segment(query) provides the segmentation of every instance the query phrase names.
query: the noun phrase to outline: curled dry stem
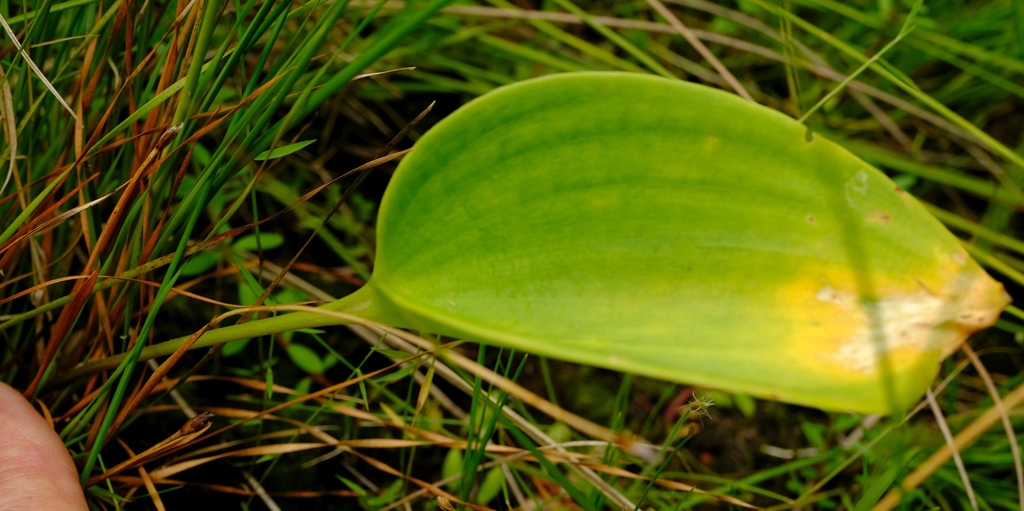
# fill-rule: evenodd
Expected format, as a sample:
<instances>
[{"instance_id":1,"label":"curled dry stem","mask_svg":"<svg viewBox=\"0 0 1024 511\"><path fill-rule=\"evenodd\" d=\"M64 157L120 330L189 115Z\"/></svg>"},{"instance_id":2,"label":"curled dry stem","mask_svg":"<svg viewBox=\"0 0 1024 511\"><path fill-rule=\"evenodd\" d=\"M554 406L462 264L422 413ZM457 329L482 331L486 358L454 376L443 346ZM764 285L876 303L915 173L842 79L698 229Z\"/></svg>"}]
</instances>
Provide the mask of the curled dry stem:
<instances>
[{"instance_id":1,"label":"curled dry stem","mask_svg":"<svg viewBox=\"0 0 1024 511\"><path fill-rule=\"evenodd\" d=\"M184 426L169 437L146 450L113 467L102 474L89 479L84 487L90 487L112 476L129 469L140 466L145 463L158 458L170 452L181 448L193 442L210 428L213 414L203 413L187 421Z\"/></svg>"}]
</instances>

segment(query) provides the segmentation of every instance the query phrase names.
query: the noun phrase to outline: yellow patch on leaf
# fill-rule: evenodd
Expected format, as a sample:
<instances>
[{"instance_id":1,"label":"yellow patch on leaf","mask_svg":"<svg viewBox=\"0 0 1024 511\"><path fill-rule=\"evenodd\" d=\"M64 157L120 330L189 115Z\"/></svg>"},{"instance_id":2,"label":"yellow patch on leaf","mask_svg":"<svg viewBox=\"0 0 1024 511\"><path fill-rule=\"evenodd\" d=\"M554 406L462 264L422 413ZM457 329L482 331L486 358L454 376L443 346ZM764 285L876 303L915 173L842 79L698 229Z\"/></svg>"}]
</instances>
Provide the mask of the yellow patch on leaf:
<instances>
[{"instance_id":1,"label":"yellow patch on leaf","mask_svg":"<svg viewBox=\"0 0 1024 511\"><path fill-rule=\"evenodd\" d=\"M917 277L868 274L858 279L849 267L816 268L803 272L804 278L782 290L780 299L794 315L795 328L788 343L794 360L802 361L806 368L848 380L877 378L883 366L896 373L919 367L924 362L938 360L956 351L971 333L992 325L1010 299L1002 285L991 278L972 260L959 252L938 257L938 269L920 272Z\"/></svg>"}]
</instances>

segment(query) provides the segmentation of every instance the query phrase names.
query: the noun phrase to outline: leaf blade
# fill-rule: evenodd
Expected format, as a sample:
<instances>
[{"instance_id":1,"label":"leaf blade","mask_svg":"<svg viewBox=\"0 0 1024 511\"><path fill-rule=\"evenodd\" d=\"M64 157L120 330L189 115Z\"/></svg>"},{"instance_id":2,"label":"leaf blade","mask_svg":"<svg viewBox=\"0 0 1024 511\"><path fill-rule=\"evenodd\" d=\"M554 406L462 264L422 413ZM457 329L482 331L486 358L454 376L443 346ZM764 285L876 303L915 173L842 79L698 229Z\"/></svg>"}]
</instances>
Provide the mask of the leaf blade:
<instances>
[{"instance_id":1,"label":"leaf blade","mask_svg":"<svg viewBox=\"0 0 1024 511\"><path fill-rule=\"evenodd\" d=\"M994 321L1007 299L1004 290L971 260L948 231L880 172L819 135L807 140L803 127L785 115L709 88L651 77L617 73L577 73L533 80L505 87L465 106L425 135L400 165L383 200L378 228L379 253L370 289L375 306L360 313L369 318L453 336L485 341L583 363L831 409L882 412L903 408L921 394L937 370L938 360L960 345L967 334Z\"/></svg>"}]
</instances>

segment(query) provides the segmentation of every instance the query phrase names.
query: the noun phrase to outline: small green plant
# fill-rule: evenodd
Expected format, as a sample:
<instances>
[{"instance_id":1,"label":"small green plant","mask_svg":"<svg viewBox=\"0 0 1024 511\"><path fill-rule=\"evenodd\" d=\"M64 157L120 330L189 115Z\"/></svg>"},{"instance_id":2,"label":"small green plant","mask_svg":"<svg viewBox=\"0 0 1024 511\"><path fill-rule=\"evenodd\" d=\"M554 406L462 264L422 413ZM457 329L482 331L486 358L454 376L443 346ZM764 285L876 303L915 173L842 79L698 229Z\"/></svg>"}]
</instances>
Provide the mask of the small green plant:
<instances>
[{"instance_id":1,"label":"small green plant","mask_svg":"<svg viewBox=\"0 0 1024 511\"><path fill-rule=\"evenodd\" d=\"M568 360L675 381L682 381L827 409L882 413L902 410L921 396L937 374L940 360L957 349L968 335L993 323L1009 299L1004 290L971 259L956 239L915 200L878 170L778 112L704 86L626 73L574 73L527 81L499 89L463 107L424 136L398 168L383 201L378 222L378 252L372 279L356 293L323 307L336 315L296 313L207 332L193 348L277 332L364 320L500 345ZM182 344L177 340L145 348L142 359L171 353ZM80 368L83 372L110 366L113 360Z\"/></svg>"}]
</instances>

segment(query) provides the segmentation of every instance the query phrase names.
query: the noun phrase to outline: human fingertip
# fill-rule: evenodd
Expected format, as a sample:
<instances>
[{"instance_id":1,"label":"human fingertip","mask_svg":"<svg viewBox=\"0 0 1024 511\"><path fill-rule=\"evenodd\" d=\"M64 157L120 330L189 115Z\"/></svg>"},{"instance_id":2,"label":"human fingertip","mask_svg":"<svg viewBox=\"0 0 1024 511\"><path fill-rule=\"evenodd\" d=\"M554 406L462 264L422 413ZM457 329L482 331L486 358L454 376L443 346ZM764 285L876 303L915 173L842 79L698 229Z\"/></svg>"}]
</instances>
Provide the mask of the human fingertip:
<instances>
[{"instance_id":1,"label":"human fingertip","mask_svg":"<svg viewBox=\"0 0 1024 511\"><path fill-rule=\"evenodd\" d=\"M22 510L43 511L84 511L88 509L75 466L63 443L52 427L21 394L0 381L0 511L18 511Z\"/></svg>"}]
</instances>

